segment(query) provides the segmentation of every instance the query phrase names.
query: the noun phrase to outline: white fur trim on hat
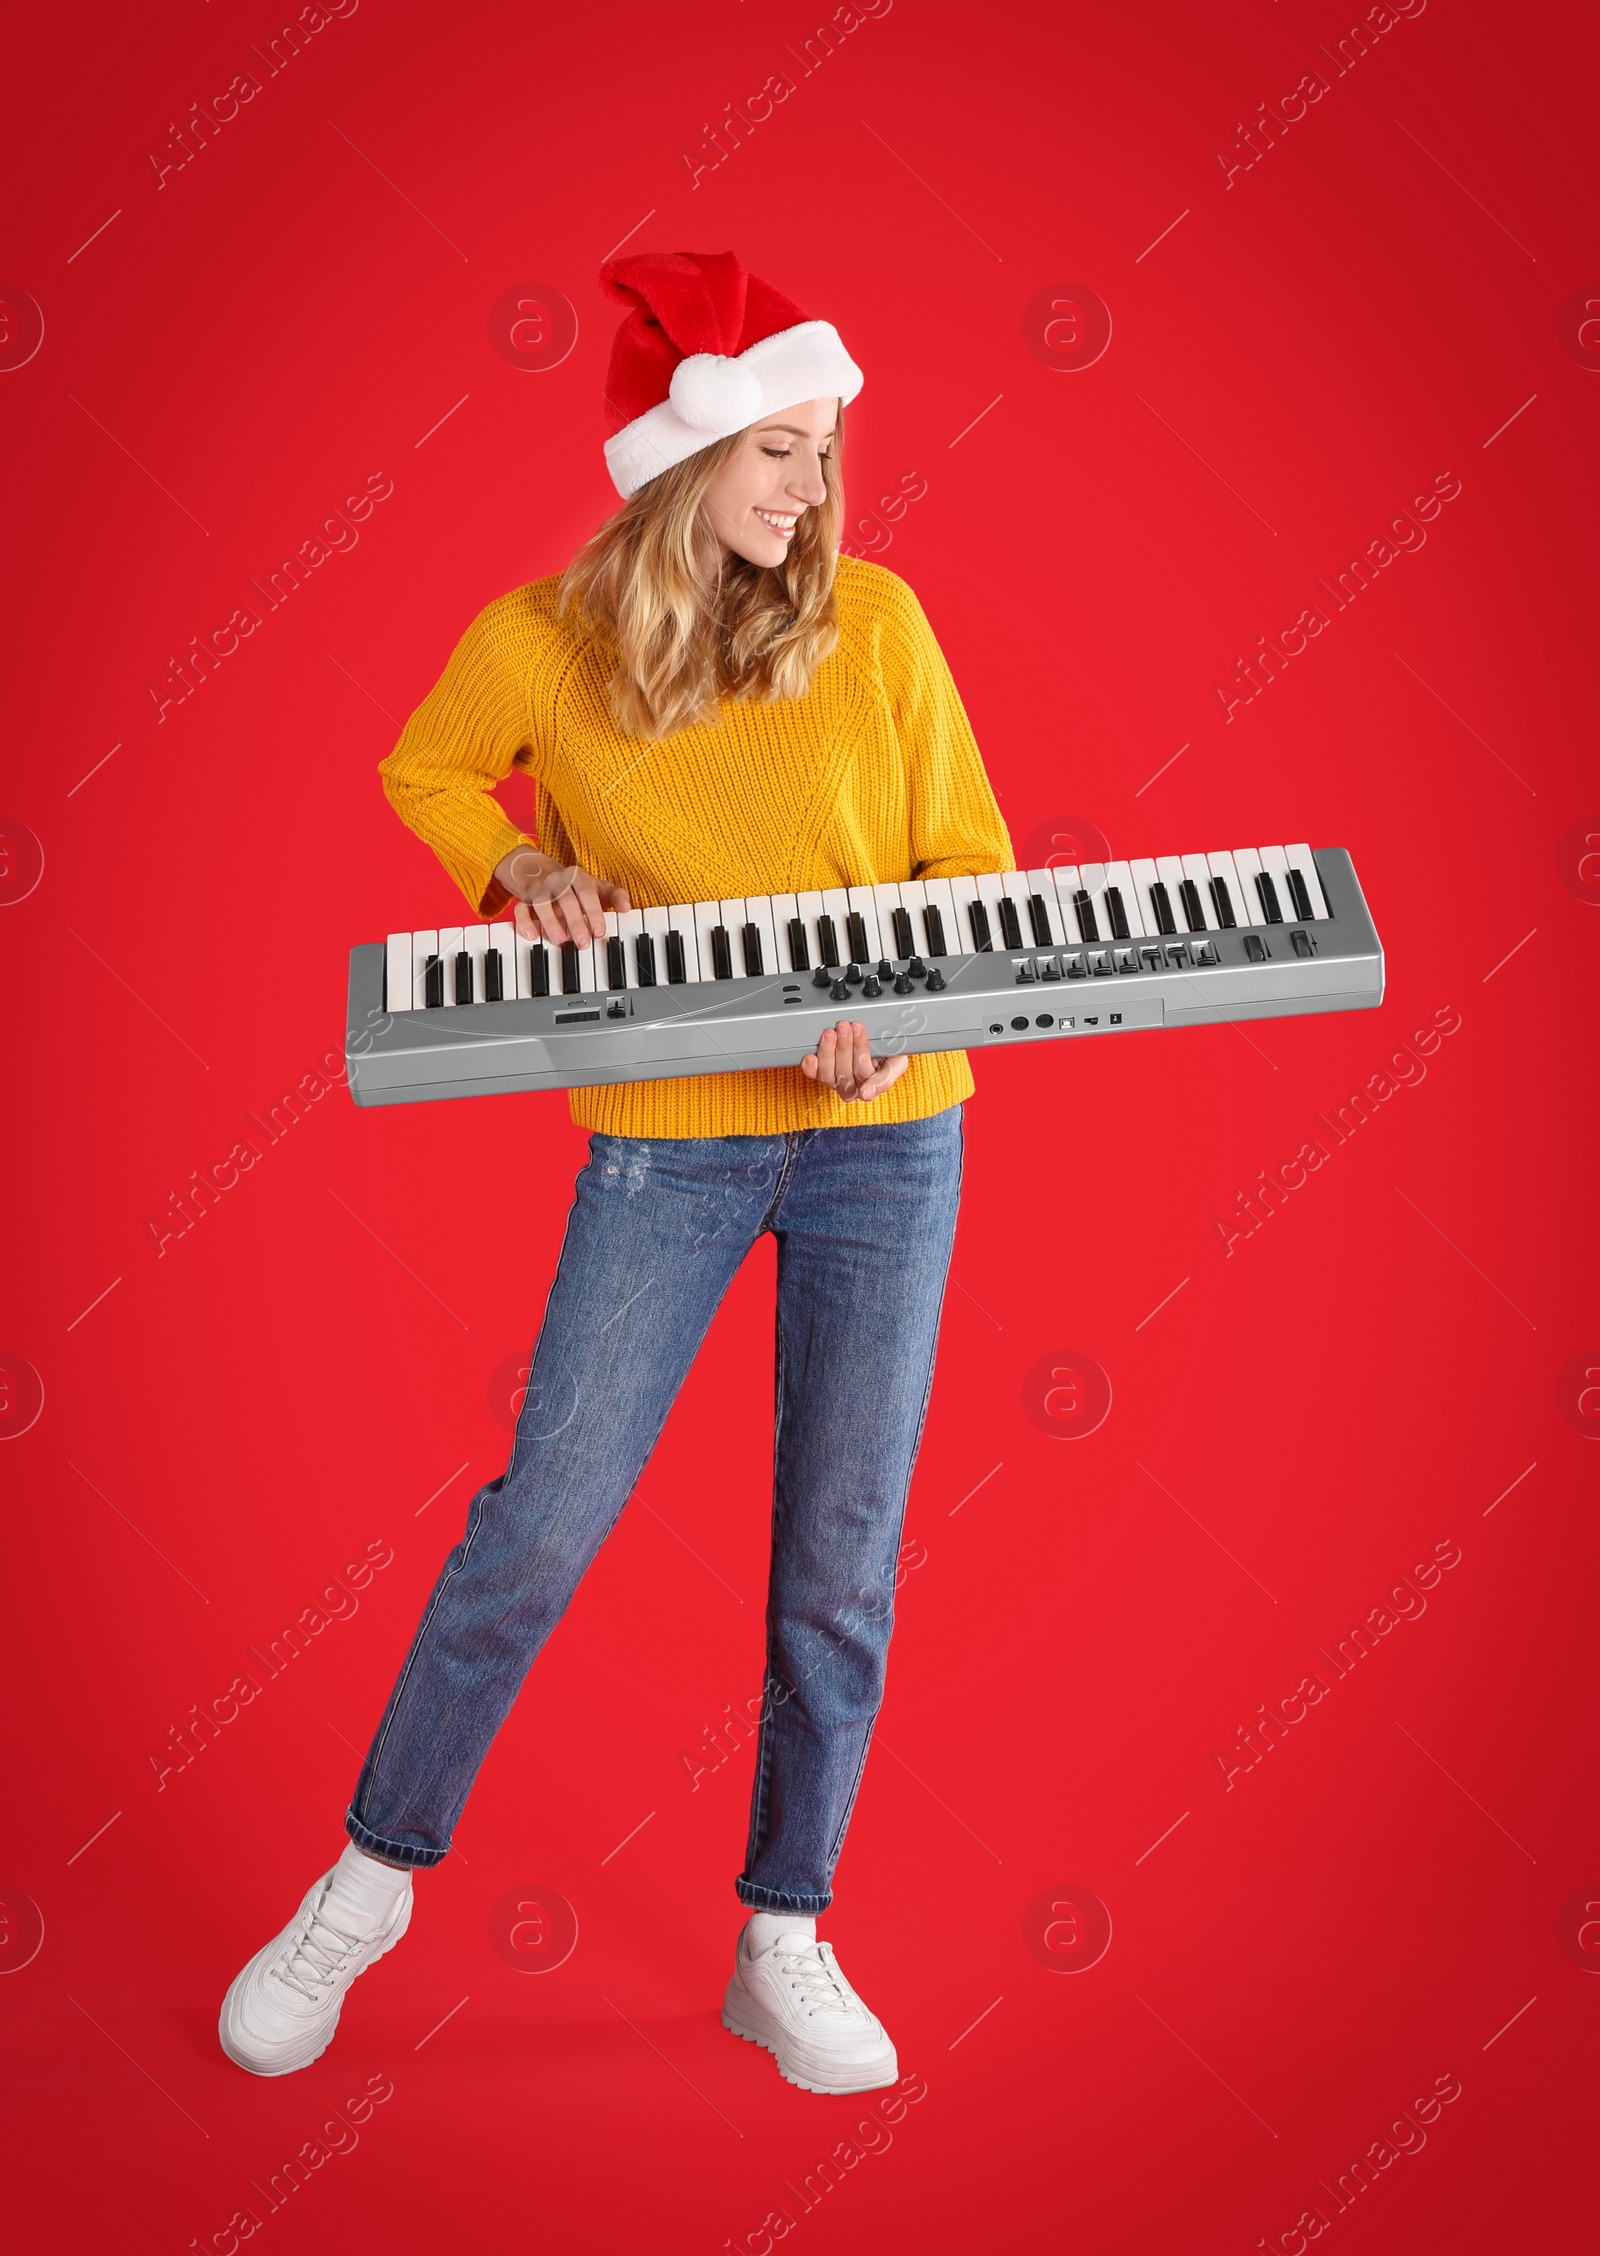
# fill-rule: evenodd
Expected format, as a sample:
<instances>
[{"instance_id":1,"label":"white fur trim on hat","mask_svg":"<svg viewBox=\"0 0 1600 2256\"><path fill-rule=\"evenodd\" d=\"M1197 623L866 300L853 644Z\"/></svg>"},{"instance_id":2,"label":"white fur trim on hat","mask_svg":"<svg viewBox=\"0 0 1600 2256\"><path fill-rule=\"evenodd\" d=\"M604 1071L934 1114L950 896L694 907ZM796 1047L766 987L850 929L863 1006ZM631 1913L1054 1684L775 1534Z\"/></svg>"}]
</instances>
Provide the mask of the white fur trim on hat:
<instances>
[{"instance_id":1,"label":"white fur trim on hat","mask_svg":"<svg viewBox=\"0 0 1600 2256\"><path fill-rule=\"evenodd\" d=\"M638 417L605 442L605 457L614 483L624 500L655 476L719 439L805 400L837 395L845 405L858 395L865 380L830 322L807 321L758 341L739 356L688 355L673 372L669 398Z\"/></svg>"}]
</instances>

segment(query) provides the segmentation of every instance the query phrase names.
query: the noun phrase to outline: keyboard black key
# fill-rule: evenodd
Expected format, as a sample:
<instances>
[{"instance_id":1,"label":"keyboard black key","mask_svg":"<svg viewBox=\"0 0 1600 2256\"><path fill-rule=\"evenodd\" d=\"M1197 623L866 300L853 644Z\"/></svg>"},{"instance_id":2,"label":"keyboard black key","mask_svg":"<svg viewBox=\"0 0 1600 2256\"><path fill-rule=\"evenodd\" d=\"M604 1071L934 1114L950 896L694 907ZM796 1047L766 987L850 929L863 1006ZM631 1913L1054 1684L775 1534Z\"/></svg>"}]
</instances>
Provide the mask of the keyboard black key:
<instances>
[{"instance_id":1,"label":"keyboard black key","mask_svg":"<svg viewBox=\"0 0 1600 2256\"><path fill-rule=\"evenodd\" d=\"M454 963L454 984L455 1000L457 1004L471 1004L474 997L473 971L471 954L464 950L457 953Z\"/></svg>"},{"instance_id":2,"label":"keyboard black key","mask_svg":"<svg viewBox=\"0 0 1600 2256\"><path fill-rule=\"evenodd\" d=\"M636 935L635 940L635 959L636 979L639 987L653 987L658 983L657 972L657 961L654 936L647 932Z\"/></svg>"},{"instance_id":3,"label":"keyboard black key","mask_svg":"<svg viewBox=\"0 0 1600 2256\"><path fill-rule=\"evenodd\" d=\"M1031 894L1028 905L1034 943L1041 948L1053 945L1049 916L1043 896Z\"/></svg>"},{"instance_id":4,"label":"keyboard black key","mask_svg":"<svg viewBox=\"0 0 1600 2256\"><path fill-rule=\"evenodd\" d=\"M1124 941L1131 936L1125 908L1119 888L1109 884L1105 889L1104 899L1111 927L1111 938Z\"/></svg>"},{"instance_id":5,"label":"keyboard black key","mask_svg":"<svg viewBox=\"0 0 1600 2256\"><path fill-rule=\"evenodd\" d=\"M1263 911L1263 921L1269 925L1282 923L1283 918L1273 879L1269 873L1264 870L1255 874L1254 881Z\"/></svg>"},{"instance_id":6,"label":"keyboard black key","mask_svg":"<svg viewBox=\"0 0 1600 2256\"><path fill-rule=\"evenodd\" d=\"M798 915L788 921L788 934L793 968L799 972L811 968L805 920Z\"/></svg>"},{"instance_id":7,"label":"keyboard black key","mask_svg":"<svg viewBox=\"0 0 1600 2256\"><path fill-rule=\"evenodd\" d=\"M484 960L485 999L493 1003L505 999L505 971L503 953L497 948L487 949Z\"/></svg>"},{"instance_id":8,"label":"keyboard black key","mask_svg":"<svg viewBox=\"0 0 1600 2256\"><path fill-rule=\"evenodd\" d=\"M1236 917L1226 881L1218 876L1208 880L1208 887L1219 926L1224 929L1236 929Z\"/></svg>"},{"instance_id":9,"label":"keyboard black key","mask_svg":"<svg viewBox=\"0 0 1600 2256\"><path fill-rule=\"evenodd\" d=\"M550 966L548 948L543 942L534 942L530 950L530 992L535 997L547 997L550 991Z\"/></svg>"},{"instance_id":10,"label":"keyboard black key","mask_svg":"<svg viewBox=\"0 0 1600 2256\"><path fill-rule=\"evenodd\" d=\"M948 954L941 911L935 904L927 904L922 911L927 952L930 957L939 958Z\"/></svg>"},{"instance_id":11,"label":"keyboard black key","mask_svg":"<svg viewBox=\"0 0 1600 2256\"><path fill-rule=\"evenodd\" d=\"M670 928L665 937L668 985L686 983L687 975L684 942L682 933Z\"/></svg>"},{"instance_id":12,"label":"keyboard black key","mask_svg":"<svg viewBox=\"0 0 1600 2256\"><path fill-rule=\"evenodd\" d=\"M847 914L846 921L851 963L864 964L872 960L873 952L868 942L864 920L860 913L852 911Z\"/></svg>"},{"instance_id":13,"label":"keyboard black key","mask_svg":"<svg viewBox=\"0 0 1600 2256\"><path fill-rule=\"evenodd\" d=\"M424 988L426 1008L444 1007L444 967L442 958L434 953L426 959Z\"/></svg>"},{"instance_id":14,"label":"keyboard black key","mask_svg":"<svg viewBox=\"0 0 1600 2256\"><path fill-rule=\"evenodd\" d=\"M1100 937L1093 904L1088 891L1081 889L1074 893L1073 904L1082 940L1086 943L1096 943Z\"/></svg>"},{"instance_id":15,"label":"keyboard black key","mask_svg":"<svg viewBox=\"0 0 1600 2256\"><path fill-rule=\"evenodd\" d=\"M762 976L764 969L762 937L758 926L753 922L746 922L742 929L741 939L744 968L747 976Z\"/></svg>"},{"instance_id":16,"label":"keyboard black key","mask_svg":"<svg viewBox=\"0 0 1600 2256\"><path fill-rule=\"evenodd\" d=\"M1024 945L1017 904L1009 895L1002 895L998 908L1003 944L1007 950L1021 949Z\"/></svg>"},{"instance_id":17,"label":"keyboard black key","mask_svg":"<svg viewBox=\"0 0 1600 2256\"><path fill-rule=\"evenodd\" d=\"M817 920L818 941L821 964L830 968L837 967L840 962L837 932L832 915L820 914Z\"/></svg>"},{"instance_id":18,"label":"keyboard black key","mask_svg":"<svg viewBox=\"0 0 1600 2256\"><path fill-rule=\"evenodd\" d=\"M562 978L562 991L565 996L581 993L580 959L578 943L569 940L561 944Z\"/></svg>"},{"instance_id":19,"label":"keyboard black key","mask_svg":"<svg viewBox=\"0 0 1600 2256\"><path fill-rule=\"evenodd\" d=\"M607 939L606 946L608 987L612 992L626 988L626 969L625 944L620 936L612 936Z\"/></svg>"},{"instance_id":20,"label":"keyboard black key","mask_svg":"<svg viewBox=\"0 0 1600 2256\"><path fill-rule=\"evenodd\" d=\"M718 980L727 980L733 978L733 968L729 935L725 926L719 923L711 931L713 966L713 977Z\"/></svg>"},{"instance_id":21,"label":"keyboard black key","mask_svg":"<svg viewBox=\"0 0 1600 2256\"><path fill-rule=\"evenodd\" d=\"M901 905L891 911L891 920L896 955L901 959L909 959L915 950L915 938L909 911Z\"/></svg>"},{"instance_id":22,"label":"keyboard black key","mask_svg":"<svg viewBox=\"0 0 1600 2256\"><path fill-rule=\"evenodd\" d=\"M979 952L992 952L993 945L986 905L982 900L975 899L968 904L968 916L975 950Z\"/></svg>"},{"instance_id":23,"label":"keyboard black key","mask_svg":"<svg viewBox=\"0 0 1600 2256\"><path fill-rule=\"evenodd\" d=\"M1202 931L1206 928L1203 907L1196 882L1186 877L1180 884L1179 891L1187 926L1191 932Z\"/></svg>"},{"instance_id":24,"label":"keyboard black key","mask_svg":"<svg viewBox=\"0 0 1600 2256\"><path fill-rule=\"evenodd\" d=\"M1287 874L1287 883L1297 917L1308 922L1313 921L1315 914L1304 876L1298 868L1290 867Z\"/></svg>"},{"instance_id":25,"label":"keyboard black key","mask_svg":"<svg viewBox=\"0 0 1600 2256\"><path fill-rule=\"evenodd\" d=\"M1158 880L1149 887L1150 899L1156 919L1158 931L1163 935L1174 934L1177 928L1166 884Z\"/></svg>"}]
</instances>

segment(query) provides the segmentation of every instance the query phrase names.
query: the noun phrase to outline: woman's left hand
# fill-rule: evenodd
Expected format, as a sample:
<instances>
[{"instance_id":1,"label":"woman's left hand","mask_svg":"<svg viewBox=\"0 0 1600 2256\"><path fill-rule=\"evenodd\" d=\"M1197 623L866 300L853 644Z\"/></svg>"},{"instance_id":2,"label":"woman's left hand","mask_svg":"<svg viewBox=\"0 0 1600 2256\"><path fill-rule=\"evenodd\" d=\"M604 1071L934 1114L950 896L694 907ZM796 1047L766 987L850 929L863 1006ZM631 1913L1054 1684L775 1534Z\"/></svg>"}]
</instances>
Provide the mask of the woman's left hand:
<instances>
[{"instance_id":1,"label":"woman's left hand","mask_svg":"<svg viewBox=\"0 0 1600 2256\"><path fill-rule=\"evenodd\" d=\"M910 1059L906 1052L887 1057L873 1057L866 1029L862 1023L841 1020L835 1028L824 1029L819 1038L817 1052L801 1059L801 1069L817 1086L830 1089L844 1102L873 1100L894 1084L908 1068Z\"/></svg>"}]
</instances>

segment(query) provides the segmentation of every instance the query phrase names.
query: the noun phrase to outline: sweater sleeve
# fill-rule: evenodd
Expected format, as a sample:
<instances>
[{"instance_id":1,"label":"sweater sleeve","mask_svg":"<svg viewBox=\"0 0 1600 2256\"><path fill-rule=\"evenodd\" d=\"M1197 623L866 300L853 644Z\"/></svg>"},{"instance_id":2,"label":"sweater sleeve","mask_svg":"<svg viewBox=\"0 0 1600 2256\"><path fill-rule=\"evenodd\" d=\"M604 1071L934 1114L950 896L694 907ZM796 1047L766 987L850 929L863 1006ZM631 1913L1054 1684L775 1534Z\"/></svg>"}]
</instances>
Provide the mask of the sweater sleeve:
<instances>
[{"instance_id":1,"label":"sweater sleeve","mask_svg":"<svg viewBox=\"0 0 1600 2256\"><path fill-rule=\"evenodd\" d=\"M434 687L412 713L395 747L378 766L386 798L408 827L431 846L477 916L494 917L510 898L493 874L498 863L516 846L536 843L506 817L491 792L516 764L538 774L540 765L529 719L529 655L525 635L519 632L511 596L492 603L467 627Z\"/></svg>"},{"instance_id":2,"label":"sweater sleeve","mask_svg":"<svg viewBox=\"0 0 1600 2256\"><path fill-rule=\"evenodd\" d=\"M896 581L883 641L885 683L907 764L910 788L913 875L919 879L960 876L1012 869L1015 865L1009 835L985 771L979 749L947 663L916 595L904 582Z\"/></svg>"}]
</instances>

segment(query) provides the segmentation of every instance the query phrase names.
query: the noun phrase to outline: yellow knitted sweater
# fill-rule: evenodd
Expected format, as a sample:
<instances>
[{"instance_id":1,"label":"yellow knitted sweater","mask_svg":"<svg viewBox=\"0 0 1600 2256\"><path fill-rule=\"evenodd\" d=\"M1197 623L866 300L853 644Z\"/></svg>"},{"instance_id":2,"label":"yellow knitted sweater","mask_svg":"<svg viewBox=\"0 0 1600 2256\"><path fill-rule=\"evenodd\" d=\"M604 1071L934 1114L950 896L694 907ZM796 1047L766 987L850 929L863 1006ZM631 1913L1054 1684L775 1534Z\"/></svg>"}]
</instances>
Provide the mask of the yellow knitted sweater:
<instances>
[{"instance_id":1,"label":"yellow knitted sweater","mask_svg":"<svg viewBox=\"0 0 1600 2256\"><path fill-rule=\"evenodd\" d=\"M556 577L537 580L491 602L466 630L435 687L415 710L379 771L391 806L436 853L477 916L497 917L509 898L492 871L521 843L626 886L635 908L1013 869L1011 845L952 677L916 595L898 576L875 563L840 556L836 576L841 637L804 697L767 703L725 701L720 722L687 728L657 743L625 736L611 718L604 689L610 665L593 639L556 616ZM807 1079L797 1066L570 1090L571 1118L587 1128L652 1139L752 1134L919 1119L963 1101L974 1087L965 1051L919 1054L880 1098L847 1104ZM510 822L491 790L516 766L537 783L537 842Z\"/></svg>"}]
</instances>

